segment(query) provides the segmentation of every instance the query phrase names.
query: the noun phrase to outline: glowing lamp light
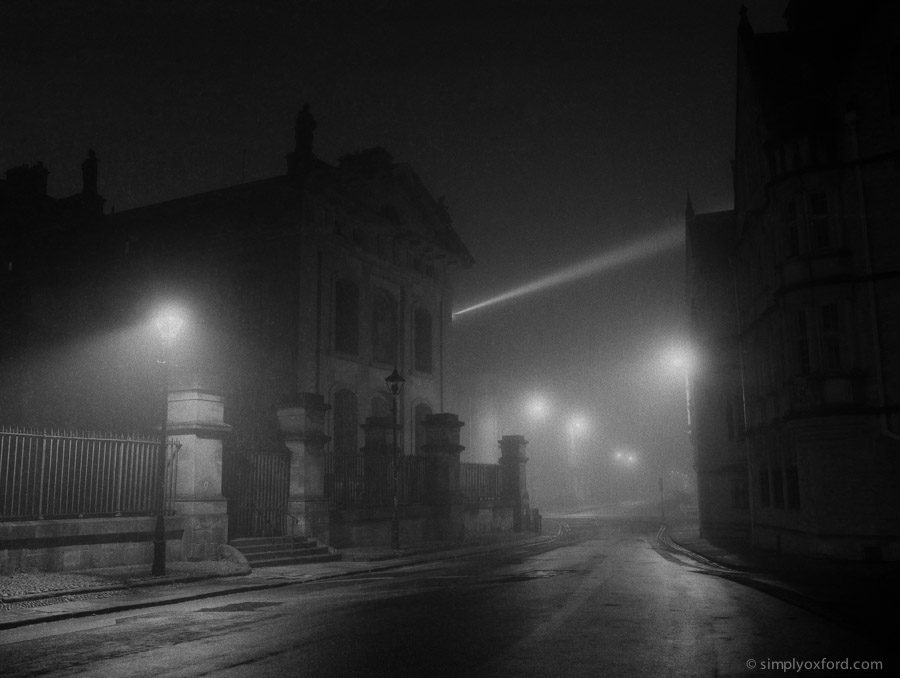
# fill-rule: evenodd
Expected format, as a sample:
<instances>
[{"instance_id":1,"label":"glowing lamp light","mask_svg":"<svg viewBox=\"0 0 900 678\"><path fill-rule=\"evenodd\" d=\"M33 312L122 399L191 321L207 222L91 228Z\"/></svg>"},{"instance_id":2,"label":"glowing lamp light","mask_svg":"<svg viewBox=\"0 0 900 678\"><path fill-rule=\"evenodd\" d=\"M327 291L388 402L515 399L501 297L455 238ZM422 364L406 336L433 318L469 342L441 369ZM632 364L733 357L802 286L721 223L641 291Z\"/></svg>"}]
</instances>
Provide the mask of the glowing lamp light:
<instances>
[{"instance_id":1,"label":"glowing lamp light","mask_svg":"<svg viewBox=\"0 0 900 678\"><path fill-rule=\"evenodd\" d=\"M181 331L186 321L184 313L179 309L173 307L169 307L162 310L156 315L153 321L155 327L160 337L165 344L169 344L173 343Z\"/></svg>"},{"instance_id":2,"label":"glowing lamp light","mask_svg":"<svg viewBox=\"0 0 900 678\"><path fill-rule=\"evenodd\" d=\"M588 421L585 417L581 416L574 416L570 421L569 425L571 430L573 434L578 434L587 431L589 426Z\"/></svg>"},{"instance_id":3,"label":"glowing lamp light","mask_svg":"<svg viewBox=\"0 0 900 678\"><path fill-rule=\"evenodd\" d=\"M692 352L689 348L681 346L672 348L665 354L664 361L669 367L682 372L691 372L695 366L696 362L695 358Z\"/></svg>"},{"instance_id":4,"label":"glowing lamp light","mask_svg":"<svg viewBox=\"0 0 900 678\"><path fill-rule=\"evenodd\" d=\"M540 396L534 396L526 405L526 411L530 418L537 420L542 420L549 414L550 408L547 400Z\"/></svg>"},{"instance_id":5,"label":"glowing lamp light","mask_svg":"<svg viewBox=\"0 0 900 678\"><path fill-rule=\"evenodd\" d=\"M625 450L617 450L614 454L615 460L619 463L626 466L634 466L638 461L638 457L635 453Z\"/></svg>"}]
</instances>

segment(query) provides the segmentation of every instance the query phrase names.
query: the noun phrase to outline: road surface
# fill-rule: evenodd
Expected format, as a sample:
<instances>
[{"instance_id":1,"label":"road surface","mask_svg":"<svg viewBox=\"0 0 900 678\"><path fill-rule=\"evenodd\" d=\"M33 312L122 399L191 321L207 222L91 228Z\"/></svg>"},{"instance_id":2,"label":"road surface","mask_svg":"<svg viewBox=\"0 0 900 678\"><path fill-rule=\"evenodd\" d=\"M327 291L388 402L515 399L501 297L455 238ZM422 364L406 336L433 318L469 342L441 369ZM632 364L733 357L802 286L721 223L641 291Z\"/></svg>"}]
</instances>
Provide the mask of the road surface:
<instances>
[{"instance_id":1,"label":"road surface","mask_svg":"<svg viewBox=\"0 0 900 678\"><path fill-rule=\"evenodd\" d=\"M157 676L717 676L797 673L769 663L774 660L804 662L819 676L812 661L888 661L881 643L866 640L860 633L750 587L710 573L688 559L658 549L652 533L635 533L622 528L592 526L572 542L541 552L524 547L474 558L429 563L393 570L16 629L0 636L0 673L4 676L48 675Z\"/></svg>"}]
</instances>

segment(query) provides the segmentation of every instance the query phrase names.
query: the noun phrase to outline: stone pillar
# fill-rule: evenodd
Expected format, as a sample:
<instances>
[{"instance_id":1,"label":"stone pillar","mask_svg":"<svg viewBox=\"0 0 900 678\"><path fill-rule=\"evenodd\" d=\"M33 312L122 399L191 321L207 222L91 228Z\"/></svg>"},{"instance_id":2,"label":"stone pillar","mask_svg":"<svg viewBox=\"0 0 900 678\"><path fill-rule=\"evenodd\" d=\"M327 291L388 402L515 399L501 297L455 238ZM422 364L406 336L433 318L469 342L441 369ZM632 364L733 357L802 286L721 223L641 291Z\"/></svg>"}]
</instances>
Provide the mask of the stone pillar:
<instances>
[{"instance_id":1,"label":"stone pillar","mask_svg":"<svg viewBox=\"0 0 900 678\"><path fill-rule=\"evenodd\" d=\"M425 481L426 501L433 504L448 504L460 501L460 453L466 448L459 444L461 427L465 424L461 423L456 414L446 413L426 415L423 421L425 444L421 446L422 455L426 457L426 476Z\"/></svg>"},{"instance_id":2,"label":"stone pillar","mask_svg":"<svg viewBox=\"0 0 900 678\"><path fill-rule=\"evenodd\" d=\"M502 497L505 501L512 502L514 507L513 522L514 531L520 532L531 523L527 514L529 510L529 500L526 483L526 470L525 466L528 461L524 453L524 449L527 443L523 435L505 435L499 442L501 450L500 465Z\"/></svg>"},{"instance_id":3,"label":"stone pillar","mask_svg":"<svg viewBox=\"0 0 900 678\"><path fill-rule=\"evenodd\" d=\"M325 414L329 408L320 394L299 393L277 410L277 417L283 441L291 454L289 503L288 508L289 516L285 516L285 534L311 536L327 543L329 539L328 505L325 496L325 445L331 439L324 433L325 423Z\"/></svg>"},{"instance_id":4,"label":"stone pillar","mask_svg":"<svg viewBox=\"0 0 900 678\"><path fill-rule=\"evenodd\" d=\"M168 393L167 426L169 439L180 445L175 456L175 512L184 518L184 532L182 540L183 556L189 560L218 559L220 546L228 542L228 526L227 503L222 494L222 439L232 428L224 422L224 396L196 385L176 387Z\"/></svg>"},{"instance_id":5,"label":"stone pillar","mask_svg":"<svg viewBox=\"0 0 900 678\"><path fill-rule=\"evenodd\" d=\"M420 448L425 460L425 501L434 508L434 516L437 539L450 539L461 537L463 530L462 501L460 490L460 454L465 448L459 443L462 424L455 413L439 413L426 416L423 421L425 444Z\"/></svg>"}]
</instances>

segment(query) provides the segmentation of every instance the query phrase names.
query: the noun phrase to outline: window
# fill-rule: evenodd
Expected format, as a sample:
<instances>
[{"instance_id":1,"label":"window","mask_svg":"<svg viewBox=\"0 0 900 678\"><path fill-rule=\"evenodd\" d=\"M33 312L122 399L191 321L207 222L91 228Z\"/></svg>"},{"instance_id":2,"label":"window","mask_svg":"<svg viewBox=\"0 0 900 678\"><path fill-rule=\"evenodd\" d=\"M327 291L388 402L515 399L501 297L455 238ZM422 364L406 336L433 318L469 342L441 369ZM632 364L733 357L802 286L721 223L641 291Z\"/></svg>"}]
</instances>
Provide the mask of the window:
<instances>
[{"instance_id":1,"label":"window","mask_svg":"<svg viewBox=\"0 0 900 678\"><path fill-rule=\"evenodd\" d=\"M398 321L397 302L391 294L383 290L376 290L373 297L372 314L372 339L373 359L377 362L392 365L396 364L398 351Z\"/></svg>"},{"instance_id":2,"label":"window","mask_svg":"<svg viewBox=\"0 0 900 678\"><path fill-rule=\"evenodd\" d=\"M798 367L798 373L802 375L809 374L811 368L809 346L809 334L805 310L801 309L797 314L797 331L796 344Z\"/></svg>"},{"instance_id":3,"label":"window","mask_svg":"<svg viewBox=\"0 0 900 678\"><path fill-rule=\"evenodd\" d=\"M809 199L809 233L810 241L816 250L828 250L832 245L830 230L830 224L827 195L823 192L810 194Z\"/></svg>"},{"instance_id":4,"label":"window","mask_svg":"<svg viewBox=\"0 0 900 678\"><path fill-rule=\"evenodd\" d=\"M746 477L741 478L732 478L731 483L731 498L732 508L741 509L745 509L749 508L748 484Z\"/></svg>"},{"instance_id":5,"label":"window","mask_svg":"<svg viewBox=\"0 0 900 678\"><path fill-rule=\"evenodd\" d=\"M800 254L800 232L797 215L797 209L795 200L791 199L786 206L787 238L787 256L794 257Z\"/></svg>"},{"instance_id":6,"label":"window","mask_svg":"<svg viewBox=\"0 0 900 678\"><path fill-rule=\"evenodd\" d=\"M769 479L770 474L767 467L763 467L759 471L758 475L759 479L759 494L761 507L769 507L771 502Z\"/></svg>"},{"instance_id":7,"label":"window","mask_svg":"<svg viewBox=\"0 0 900 678\"><path fill-rule=\"evenodd\" d=\"M776 466L771 474L772 488L772 502L775 508L782 509L784 508L784 486L782 470L780 466Z\"/></svg>"},{"instance_id":8,"label":"window","mask_svg":"<svg viewBox=\"0 0 900 678\"><path fill-rule=\"evenodd\" d=\"M827 370L840 370L842 365L841 354L841 333L840 310L837 303L822 305L820 310L822 337L822 367Z\"/></svg>"},{"instance_id":9,"label":"window","mask_svg":"<svg viewBox=\"0 0 900 678\"><path fill-rule=\"evenodd\" d=\"M726 413L727 429L728 441L734 441L736 434L735 420L734 413L734 409L730 398L725 401Z\"/></svg>"},{"instance_id":10,"label":"window","mask_svg":"<svg viewBox=\"0 0 900 678\"><path fill-rule=\"evenodd\" d=\"M333 413L333 447L335 455L352 456L359 454L358 433L359 429L358 412L358 403L356 395L351 390L343 389L336 392L334 396Z\"/></svg>"},{"instance_id":11,"label":"window","mask_svg":"<svg viewBox=\"0 0 900 678\"><path fill-rule=\"evenodd\" d=\"M892 114L896 115L900 114L900 47L895 47L891 52L889 61L890 91L890 109Z\"/></svg>"},{"instance_id":12,"label":"window","mask_svg":"<svg viewBox=\"0 0 900 678\"><path fill-rule=\"evenodd\" d=\"M786 467L786 480L787 502L788 508L793 509L800 509L800 499L799 476L797 464L793 462Z\"/></svg>"},{"instance_id":13,"label":"window","mask_svg":"<svg viewBox=\"0 0 900 678\"><path fill-rule=\"evenodd\" d=\"M335 320L334 349L339 352L355 355L359 353L359 289L355 282L347 279L339 279L335 285Z\"/></svg>"},{"instance_id":14,"label":"window","mask_svg":"<svg viewBox=\"0 0 900 678\"><path fill-rule=\"evenodd\" d=\"M415 369L421 372L432 373L432 318L430 313L425 308L417 308L414 314L414 354Z\"/></svg>"}]
</instances>

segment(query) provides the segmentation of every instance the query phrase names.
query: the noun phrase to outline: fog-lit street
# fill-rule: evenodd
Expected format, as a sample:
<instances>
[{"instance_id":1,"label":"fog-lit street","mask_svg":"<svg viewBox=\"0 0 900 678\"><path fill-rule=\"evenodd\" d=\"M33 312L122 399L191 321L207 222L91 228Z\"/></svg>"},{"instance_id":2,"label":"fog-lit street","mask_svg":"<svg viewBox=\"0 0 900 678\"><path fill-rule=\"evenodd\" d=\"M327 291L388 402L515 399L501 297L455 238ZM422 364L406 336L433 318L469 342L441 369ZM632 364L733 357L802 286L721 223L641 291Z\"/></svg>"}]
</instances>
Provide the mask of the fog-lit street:
<instances>
[{"instance_id":1,"label":"fog-lit street","mask_svg":"<svg viewBox=\"0 0 900 678\"><path fill-rule=\"evenodd\" d=\"M548 551L533 547L512 548L482 557L445 561L104 616L22 628L5 633L0 648L4 675L201 676L309 675L314 676L419 675L572 676L601 675L745 675L749 661L839 659L862 660L885 659L856 633L759 591L705 572L694 562L658 549L653 533L587 523L574 528L572 540Z\"/></svg>"}]
</instances>

